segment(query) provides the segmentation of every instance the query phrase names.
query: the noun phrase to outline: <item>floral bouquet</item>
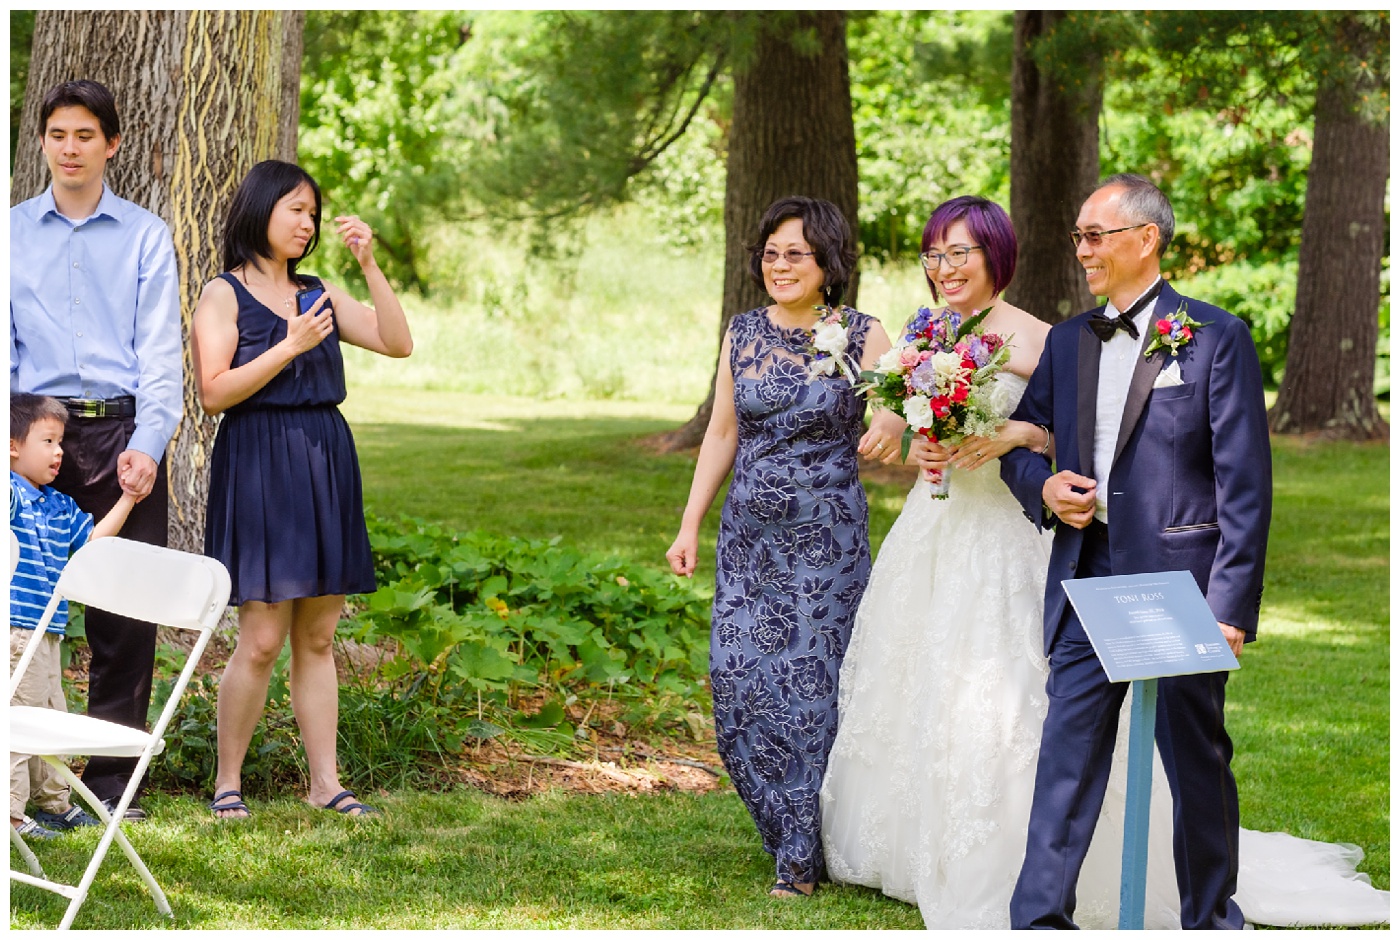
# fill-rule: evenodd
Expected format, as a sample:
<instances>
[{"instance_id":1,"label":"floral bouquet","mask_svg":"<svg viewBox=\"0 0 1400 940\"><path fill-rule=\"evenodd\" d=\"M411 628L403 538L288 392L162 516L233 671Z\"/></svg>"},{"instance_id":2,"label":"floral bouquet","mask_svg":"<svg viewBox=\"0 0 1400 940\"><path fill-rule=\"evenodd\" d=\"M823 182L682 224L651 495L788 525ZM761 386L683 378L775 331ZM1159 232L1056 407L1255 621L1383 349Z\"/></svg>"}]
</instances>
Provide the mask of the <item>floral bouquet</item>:
<instances>
[{"instance_id":1,"label":"floral bouquet","mask_svg":"<svg viewBox=\"0 0 1400 940\"><path fill-rule=\"evenodd\" d=\"M868 371L862 373L863 390L870 390L875 404L902 416L907 424L901 447L901 458L905 458L915 433L930 440L954 443L969 435L994 437L1005 418L994 378L1010 357L1008 337L980 331L980 325L990 311L990 307L966 319L948 308L936 313L923 306L906 327L900 340ZM947 498L949 488L946 475L940 472L930 480L933 498Z\"/></svg>"},{"instance_id":2,"label":"floral bouquet","mask_svg":"<svg viewBox=\"0 0 1400 940\"><path fill-rule=\"evenodd\" d=\"M811 332L812 337L805 351L811 358L807 368L809 380L822 376L832 376L839 369L854 386L858 381L847 353L850 307L833 308L823 304L814 308L820 316Z\"/></svg>"}]
</instances>

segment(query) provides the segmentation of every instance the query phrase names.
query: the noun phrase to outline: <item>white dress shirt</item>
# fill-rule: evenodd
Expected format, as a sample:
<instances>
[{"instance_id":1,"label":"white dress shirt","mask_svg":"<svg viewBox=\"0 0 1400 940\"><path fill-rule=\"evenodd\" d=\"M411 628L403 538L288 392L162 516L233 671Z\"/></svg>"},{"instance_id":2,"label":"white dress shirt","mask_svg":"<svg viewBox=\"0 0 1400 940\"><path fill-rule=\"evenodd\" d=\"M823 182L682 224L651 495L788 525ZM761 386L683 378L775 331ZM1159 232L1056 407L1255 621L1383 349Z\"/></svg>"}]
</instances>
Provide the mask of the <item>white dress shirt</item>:
<instances>
[{"instance_id":1,"label":"white dress shirt","mask_svg":"<svg viewBox=\"0 0 1400 940\"><path fill-rule=\"evenodd\" d=\"M1128 392L1137 361L1147 340L1147 326L1157 303L1156 297L1131 319L1140 334L1136 340L1123 330L1117 331L1110 340L1101 345L1095 420L1093 463L1097 485L1096 492L1095 518L1106 524L1108 520L1108 483L1118 439L1119 430ZM1106 318L1120 317L1120 311L1109 301L1104 312ZM1156 280L1134 302L1152 290Z\"/></svg>"}]
</instances>

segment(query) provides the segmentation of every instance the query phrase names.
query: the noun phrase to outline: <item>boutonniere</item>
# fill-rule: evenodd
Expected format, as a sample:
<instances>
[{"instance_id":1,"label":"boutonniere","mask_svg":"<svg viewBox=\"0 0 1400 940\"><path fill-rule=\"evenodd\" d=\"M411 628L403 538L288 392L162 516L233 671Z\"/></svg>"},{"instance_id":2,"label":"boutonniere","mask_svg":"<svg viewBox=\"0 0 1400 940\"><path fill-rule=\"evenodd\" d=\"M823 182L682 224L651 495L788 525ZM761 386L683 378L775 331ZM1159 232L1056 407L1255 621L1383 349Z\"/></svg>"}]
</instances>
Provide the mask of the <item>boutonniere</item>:
<instances>
[{"instance_id":1,"label":"boutonniere","mask_svg":"<svg viewBox=\"0 0 1400 940\"><path fill-rule=\"evenodd\" d=\"M820 316L810 332L811 337L804 351L812 358L807 367L809 379L834 375L838 368L852 384L856 384L856 378L847 362L847 355L850 307L843 307L836 309L822 304L814 308Z\"/></svg>"},{"instance_id":2,"label":"boutonniere","mask_svg":"<svg viewBox=\"0 0 1400 940\"><path fill-rule=\"evenodd\" d=\"M1183 300L1177 311L1155 321L1152 326L1153 333L1144 350L1144 356L1149 357L1158 349L1168 349L1172 357L1176 357L1181 347L1190 342L1194 335L1193 328L1197 329L1206 325L1192 319L1187 312L1187 303Z\"/></svg>"}]
</instances>

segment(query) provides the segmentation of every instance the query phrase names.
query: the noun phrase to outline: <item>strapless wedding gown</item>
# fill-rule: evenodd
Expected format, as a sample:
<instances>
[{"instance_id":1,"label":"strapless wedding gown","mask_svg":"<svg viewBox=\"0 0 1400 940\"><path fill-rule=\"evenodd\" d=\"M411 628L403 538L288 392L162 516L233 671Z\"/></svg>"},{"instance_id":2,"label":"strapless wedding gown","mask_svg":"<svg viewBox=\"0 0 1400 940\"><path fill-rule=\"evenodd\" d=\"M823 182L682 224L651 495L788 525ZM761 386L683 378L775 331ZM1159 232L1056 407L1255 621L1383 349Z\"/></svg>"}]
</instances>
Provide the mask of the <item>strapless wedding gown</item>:
<instances>
[{"instance_id":1,"label":"strapless wedding gown","mask_svg":"<svg viewBox=\"0 0 1400 940\"><path fill-rule=\"evenodd\" d=\"M1009 928L1009 900L1022 863L1046 698L1047 665L1042 650L1042 606L1051 535L1034 529L1001 481L995 460L973 473L952 471L950 498L933 500L923 480L915 484L874 565L840 674L838 730L821 791L822 835L829 876L833 881L866 885L919 907L928 928ZM1354 925L1389 922L1389 893L1372 888L1366 875L1355 871L1361 849L1242 829L1237 901L1250 923ZM1085 928L1113 928L1117 924L1127 752L1127 715L1121 719L1114 768L1094 840L1079 879L1076 923ZM1179 906L1171 844L1171 801L1165 776L1155 755L1146 912L1147 928L1179 928ZM1006 372L997 378L1008 415L1026 382Z\"/></svg>"}]
</instances>

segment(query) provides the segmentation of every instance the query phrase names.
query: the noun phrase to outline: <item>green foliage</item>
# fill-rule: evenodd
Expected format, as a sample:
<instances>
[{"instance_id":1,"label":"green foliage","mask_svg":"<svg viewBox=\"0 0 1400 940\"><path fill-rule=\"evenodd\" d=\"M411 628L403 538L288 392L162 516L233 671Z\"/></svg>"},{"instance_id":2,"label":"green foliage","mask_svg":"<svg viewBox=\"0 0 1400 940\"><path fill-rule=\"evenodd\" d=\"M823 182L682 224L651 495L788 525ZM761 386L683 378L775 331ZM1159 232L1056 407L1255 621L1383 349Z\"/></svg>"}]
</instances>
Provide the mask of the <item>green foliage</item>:
<instances>
[{"instance_id":1,"label":"green foliage","mask_svg":"<svg viewBox=\"0 0 1400 940\"><path fill-rule=\"evenodd\" d=\"M35 10L10 10L9 15L10 37L9 53L10 69L10 169L12 173L21 131L20 122L30 61L35 19ZM26 136L32 138L37 136L37 129L26 131Z\"/></svg>"},{"instance_id":2,"label":"green foliage","mask_svg":"<svg viewBox=\"0 0 1400 940\"><path fill-rule=\"evenodd\" d=\"M590 738L590 716L653 732L694 732L708 708L708 604L670 575L613 558L584 554L550 541L454 533L410 519L392 525L370 517L370 530L380 587L340 629L342 637L392 650L376 667L358 671L340 692L338 752L343 780L359 788L432 786L469 744L501 735L529 751L567 753ZM204 790L213 784L217 757L217 681L209 674L192 683L166 734L166 756L152 768L154 785L180 790ZM243 766L244 791L262 795L305 785L306 769L290 708L287 648L274 669L268 703ZM169 677L158 684L152 708L157 715L174 683ZM585 712L576 725L565 710L578 704Z\"/></svg>"},{"instance_id":3,"label":"green foliage","mask_svg":"<svg viewBox=\"0 0 1400 940\"><path fill-rule=\"evenodd\" d=\"M1296 252L1290 260L1252 265L1238 264L1221 266L1172 283L1178 290L1218 306L1242 318L1249 324L1266 386L1276 389L1282 376L1286 359L1289 323L1294 304L1297 276Z\"/></svg>"},{"instance_id":4,"label":"green foliage","mask_svg":"<svg viewBox=\"0 0 1400 940\"><path fill-rule=\"evenodd\" d=\"M498 704L512 704L516 688L538 689L551 696L617 695L627 706L623 722L679 723L686 712L699 710L708 666L708 611L705 602L670 577L614 559L584 555L553 540L504 539L477 533L454 535L438 526L409 521L390 526L375 520L370 529L382 585L355 619L350 631L361 641L395 640L404 653L382 668L389 682L418 682L429 702L456 683Z\"/></svg>"},{"instance_id":5,"label":"green foliage","mask_svg":"<svg viewBox=\"0 0 1400 940\"><path fill-rule=\"evenodd\" d=\"M500 101L503 116L494 131L493 146L475 152L468 182L474 197L494 215L556 225L586 209L611 205L627 197L629 182L683 134L715 84L727 56L733 19L722 14L694 11L637 10L624 12L564 11L497 15L482 21L482 41L477 45L473 72L485 94Z\"/></svg>"},{"instance_id":6,"label":"green foliage","mask_svg":"<svg viewBox=\"0 0 1400 940\"><path fill-rule=\"evenodd\" d=\"M324 234L334 231L333 216L359 214L375 231L379 262L392 282L425 291L433 285L424 261L426 236L432 223L461 217L468 211L461 196L465 158L472 144L489 130L492 101L472 96L473 86L461 81L460 63L472 28L471 14L435 11L311 11L307 13L302 78L299 160L324 189L323 250L338 273L358 275L358 267L347 249Z\"/></svg>"},{"instance_id":7,"label":"green foliage","mask_svg":"<svg viewBox=\"0 0 1400 940\"><path fill-rule=\"evenodd\" d=\"M187 687L180 708L172 718L165 735L166 749L150 766L152 786L175 791L208 792L213 785L217 766L217 705L218 681L212 673L194 678ZM289 647L283 649L272 672L264 717L256 726L242 768L242 786L245 793L263 795L306 787L307 769L290 703L288 677ZM178 669L167 663L153 689L150 720L154 720L168 698Z\"/></svg>"},{"instance_id":8,"label":"green foliage","mask_svg":"<svg viewBox=\"0 0 1400 940\"><path fill-rule=\"evenodd\" d=\"M680 228L661 219L665 207L658 204L594 214L582 223L572 256L544 260L532 255L518 229L496 230L474 224L435 227L428 262L441 288L430 300L401 294L415 338L415 353L408 360L395 360L346 346L346 371L352 383L556 400L609 399L692 405L703 398L712 379L719 338L715 324L720 301L723 240L704 240L690 246L680 244ZM655 289L640 287L643 276L648 285L665 285L664 304Z\"/></svg>"},{"instance_id":9,"label":"green foliage","mask_svg":"<svg viewBox=\"0 0 1400 940\"><path fill-rule=\"evenodd\" d=\"M984 11L905 11L852 14L848 28L853 112L860 169L860 239L864 258L912 259L918 252L923 228L933 209L944 200L967 192L1009 203L1011 13Z\"/></svg>"},{"instance_id":10,"label":"green foliage","mask_svg":"<svg viewBox=\"0 0 1400 940\"><path fill-rule=\"evenodd\" d=\"M1248 108L1251 101L1269 93L1308 97L1323 82L1345 83L1371 89L1362 104L1364 113L1376 120L1389 120L1389 11L1251 11L1214 11L1206 17L1195 11L1158 11L1142 14L1145 44L1166 61L1162 63L1179 81L1169 101L1179 106Z\"/></svg>"}]
</instances>

